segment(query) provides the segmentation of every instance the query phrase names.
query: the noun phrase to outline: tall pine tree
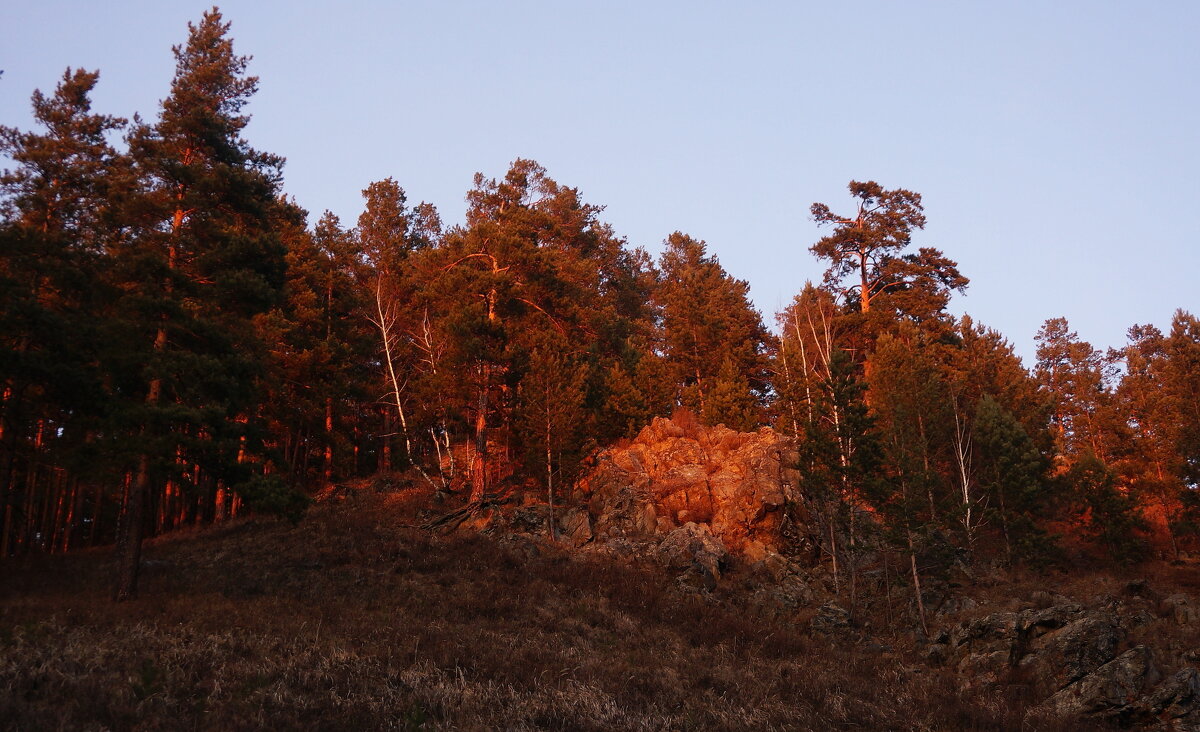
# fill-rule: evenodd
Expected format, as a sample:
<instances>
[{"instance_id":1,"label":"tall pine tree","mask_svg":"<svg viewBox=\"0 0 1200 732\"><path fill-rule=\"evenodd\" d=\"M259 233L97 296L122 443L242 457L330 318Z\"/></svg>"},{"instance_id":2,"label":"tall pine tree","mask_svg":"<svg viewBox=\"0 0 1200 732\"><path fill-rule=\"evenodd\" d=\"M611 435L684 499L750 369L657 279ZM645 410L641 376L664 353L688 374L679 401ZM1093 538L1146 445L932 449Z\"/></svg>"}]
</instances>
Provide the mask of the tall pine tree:
<instances>
[{"instance_id":1,"label":"tall pine tree","mask_svg":"<svg viewBox=\"0 0 1200 732\"><path fill-rule=\"evenodd\" d=\"M140 184L128 211L137 233L119 253L127 338L116 357L136 375L118 384L136 463L120 533L117 600L135 596L147 504L160 498L164 486L181 486L200 514L219 519L234 505L231 490L243 486L246 499L275 501L279 487L254 478L253 455L262 453L259 405L264 350L253 324L254 317L276 303L283 285L286 252L271 224L278 197L282 158L253 150L241 135L249 120L243 109L257 88L257 78L245 75L248 58L235 54L226 23L215 8L190 27L187 43L174 48L176 72L156 124L138 124L128 140Z\"/></svg>"},{"instance_id":2,"label":"tall pine tree","mask_svg":"<svg viewBox=\"0 0 1200 732\"><path fill-rule=\"evenodd\" d=\"M677 403L699 414L708 425L728 421L739 429L753 429L762 418L760 413L768 390L766 347L770 339L759 314L750 303L748 283L729 276L715 256L707 254L705 243L676 231L667 240L659 265L661 279L655 295L662 312L662 345L669 377L677 389Z\"/></svg>"},{"instance_id":3,"label":"tall pine tree","mask_svg":"<svg viewBox=\"0 0 1200 732\"><path fill-rule=\"evenodd\" d=\"M122 233L114 215L128 165L107 141L108 134L121 128L125 120L92 112L90 97L99 73L67 69L53 95L33 94L33 116L42 131L30 132L0 127L0 150L17 165L0 176L0 351L0 557L18 550L69 547L80 494L80 473L99 486L109 481L95 452L95 437L107 407L98 360L108 300L106 253ZM72 487L67 485L62 468L76 468ZM58 467L46 478L37 478L41 465ZM92 493L94 519L103 495Z\"/></svg>"}]
</instances>

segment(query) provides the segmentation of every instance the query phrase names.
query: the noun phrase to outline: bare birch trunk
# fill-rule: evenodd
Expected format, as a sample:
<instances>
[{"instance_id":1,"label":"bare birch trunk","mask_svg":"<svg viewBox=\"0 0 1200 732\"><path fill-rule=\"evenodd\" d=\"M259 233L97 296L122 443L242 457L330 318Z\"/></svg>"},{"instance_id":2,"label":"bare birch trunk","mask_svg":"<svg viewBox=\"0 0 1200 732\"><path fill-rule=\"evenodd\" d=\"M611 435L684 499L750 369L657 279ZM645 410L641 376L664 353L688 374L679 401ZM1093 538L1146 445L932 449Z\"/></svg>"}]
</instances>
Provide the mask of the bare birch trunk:
<instances>
[{"instance_id":1,"label":"bare birch trunk","mask_svg":"<svg viewBox=\"0 0 1200 732\"><path fill-rule=\"evenodd\" d=\"M974 553L975 533L976 525L974 521L973 512L974 502L971 496L971 462L972 440L964 420L960 420L957 399L954 404L955 427L954 453L963 504L963 523L969 552Z\"/></svg>"},{"instance_id":2,"label":"bare birch trunk","mask_svg":"<svg viewBox=\"0 0 1200 732\"><path fill-rule=\"evenodd\" d=\"M908 531L908 543L910 551L910 555L911 569L918 615L924 635L928 637L929 633L923 600L920 581L915 552L914 544L911 531Z\"/></svg>"},{"instance_id":3,"label":"bare birch trunk","mask_svg":"<svg viewBox=\"0 0 1200 732\"><path fill-rule=\"evenodd\" d=\"M378 276L376 280L375 302L377 319L376 323L380 330L388 376L391 384L391 394L400 424L405 446L405 458L432 487L434 485L431 479L413 458L412 445L401 394L402 388L396 371L392 349L396 316L390 307L385 309L383 301L384 297L382 281L382 276Z\"/></svg>"}]
</instances>

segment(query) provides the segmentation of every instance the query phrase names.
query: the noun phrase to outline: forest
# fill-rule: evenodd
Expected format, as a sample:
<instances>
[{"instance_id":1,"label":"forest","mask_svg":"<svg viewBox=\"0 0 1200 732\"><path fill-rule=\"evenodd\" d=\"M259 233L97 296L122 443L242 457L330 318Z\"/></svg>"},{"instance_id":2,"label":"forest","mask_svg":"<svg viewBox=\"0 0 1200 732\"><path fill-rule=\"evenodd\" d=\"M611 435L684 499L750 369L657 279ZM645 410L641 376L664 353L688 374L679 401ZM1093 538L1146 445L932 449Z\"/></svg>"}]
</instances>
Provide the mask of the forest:
<instances>
[{"instance_id":1,"label":"forest","mask_svg":"<svg viewBox=\"0 0 1200 732\"><path fill-rule=\"evenodd\" d=\"M767 427L794 440L820 555L844 569L867 547L886 547L909 558L949 552L974 564L1038 567L1187 556L1200 538L1200 318L1180 308L1167 330L1134 324L1121 348L1102 350L1080 339L1065 318L1049 318L1037 334L1037 362L1028 369L1003 334L948 309L969 283L949 253L920 245L925 216L920 193L851 180L846 200L812 204L808 212L826 235L805 245L826 268L822 282L797 283L795 299L769 325L750 302L748 284L725 271L705 242L677 230L657 258L631 245L603 219L603 210L530 159L516 159L507 170L476 174L462 225L445 226L433 205L413 202L393 177L366 184L356 222L304 210L284 192L282 156L253 148L244 135L258 82L233 46L229 25L215 9L187 29L169 91L152 117L117 118L91 110L99 72L67 68L54 91L31 95L35 129L0 128L0 150L9 160L0 189L0 560L114 544L119 560L112 591L120 601L136 597L142 543L147 538L252 512L299 521L320 490L370 476L394 474L475 506L508 485L535 485L550 503L567 494L596 451L635 437L654 417L685 413L701 423L747 432Z\"/></svg>"}]
</instances>

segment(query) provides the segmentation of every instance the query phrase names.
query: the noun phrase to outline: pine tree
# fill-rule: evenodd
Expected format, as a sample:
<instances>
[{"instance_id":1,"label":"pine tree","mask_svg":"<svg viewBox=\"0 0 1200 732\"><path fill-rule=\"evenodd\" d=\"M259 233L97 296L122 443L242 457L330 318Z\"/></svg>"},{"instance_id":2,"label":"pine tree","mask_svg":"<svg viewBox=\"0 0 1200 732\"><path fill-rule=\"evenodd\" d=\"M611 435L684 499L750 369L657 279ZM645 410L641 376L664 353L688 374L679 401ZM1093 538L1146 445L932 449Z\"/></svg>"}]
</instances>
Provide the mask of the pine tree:
<instances>
[{"instance_id":1,"label":"pine tree","mask_svg":"<svg viewBox=\"0 0 1200 732\"><path fill-rule=\"evenodd\" d=\"M732 429L742 431L752 431L757 428L761 421L761 412L760 403L754 396L748 380L744 374L739 371L730 357L726 356L713 379L704 404L704 411L701 415L703 422L710 425L723 424Z\"/></svg>"},{"instance_id":2,"label":"pine tree","mask_svg":"<svg viewBox=\"0 0 1200 732\"><path fill-rule=\"evenodd\" d=\"M613 361L603 375L603 384L596 422L605 429L600 436L603 443L617 438L634 436L655 417L666 411L665 404L656 405L652 394L647 394L636 373L632 373L619 361ZM661 382L656 377L652 382ZM642 363L650 361L648 356Z\"/></svg>"},{"instance_id":3,"label":"pine tree","mask_svg":"<svg viewBox=\"0 0 1200 732\"><path fill-rule=\"evenodd\" d=\"M830 354L826 374L813 383L811 419L806 420L799 444L801 488L817 508L815 517L821 525L818 542L830 560L838 593L841 589L843 569L848 576L852 599L856 590L858 556L866 546L865 536L870 530L861 517L868 507L878 504L880 494L881 452L873 419L864 400L866 387L856 375L854 364L847 353L839 349Z\"/></svg>"},{"instance_id":4,"label":"pine tree","mask_svg":"<svg viewBox=\"0 0 1200 732\"><path fill-rule=\"evenodd\" d=\"M365 401L374 406L374 389L369 397L364 375L376 369L377 338L366 321L367 297L361 285L363 268L355 238L341 226L336 216L326 211L311 233L306 227L304 212L293 208L288 215L276 217L275 227L287 247L287 278L283 302L266 317L258 320L262 341L271 344L270 398L266 404L272 432L291 469L293 481L306 486L327 485L356 471L352 463L353 423L360 418Z\"/></svg>"},{"instance_id":5,"label":"pine tree","mask_svg":"<svg viewBox=\"0 0 1200 732\"><path fill-rule=\"evenodd\" d=\"M996 518L1004 544L1005 555L1010 563L1015 558L1038 562L1053 554L1053 542L1040 528L1039 521L1046 512L1049 502L1047 473L1048 463L1020 422L995 399L986 393L978 402L973 419L973 436L978 458L976 465L980 488L988 512Z\"/></svg>"},{"instance_id":6,"label":"pine tree","mask_svg":"<svg viewBox=\"0 0 1200 732\"><path fill-rule=\"evenodd\" d=\"M878 342L869 379L872 409L876 417L889 469L902 494L889 499L905 517L907 523L925 525L930 531L946 528L958 502L945 477L952 472L944 466L951 451L953 425L952 399L932 350L915 329L910 326L902 338L884 334Z\"/></svg>"},{"instance_id":7,"label":"pine tree","mask_svg":"<svg viewBox=\"0 0 1200 732\"><path fill-rule=\"evenodd\" d=\"M829 375L834 354L847 348L846 323L830 292L807 283L801 293L795 297L791 305L776 317L781 333L772 357L773 389L776 399L776 425L778 430L786 424L793 434L800 435L813 420L816 395L822 381Z\"/></svg>"},{"instance_id":8,"label":"pine tree","mask_svg":"<svg viewBox=\"0 0 1200 732\"><path fill-rule=\"evenodd\" d=\"M191 491L201 513L219 519L238 503L232 492L243 483L246 501L279 499L280 487L254 478L253 455L263 455L259 389L266 357L252 320L277 302L284 280L285 251L270 223L277 204L282 158L253 150L241 136L249 119L242 110L257 88L257 78L245 76L248 58L236 55L220 13L214 8L192 25L185 45L175 47L176 73L155 125L137 124L128 141L140 185L127 210L135 228L133 239L118 251L127 338L112 357L119 373L128 373L135 362L146 364L139 377L123 379L119 387L124 405L122 421L136 426L129 444L137 459L118 542L120 571L115 594L118 600L134 597L147 507L163 486L177 485Z\"/></svg>"},{"instance_id":9,"label":"pine tree","mask_svg":"<svg viewBox=\"0 0 1200 732\"><path fill-rule=\"evenodd\" d=\"M109 145L106 135L123 127L125 120L92 112L90 97L99 73L67 69L52 96L33 93L33 117L45 131L29 132L0 127L0 150L18 166L0 175L0 298L0 434L0 558L17 549L32 550L35 536L41 535L40 550L69 547L82 504L80 473L98 486L109 478L95 452L94 436L108 406L97 358L110 293L105 254L120 234L113 210L125 180L126 160ZM72 486L59 475L55 482L37 481L37 467L46 463L62 468L76 468ZM65 505L52 516L34 520L38 506ZM92 493L93 515L97 515L102 492ZM54 500L37 501L48 492L55 493Z\"/></svg>"},{"instance_id":10,"label":"pine tree","mask_svg":"<svg viewBox=\"0 0 1200 732\"><path fill-rule=\"evenodd\" d=\"M759 410L766 398L768 379L765 352L770 337L749 300L747 283L729 276L715 257L707 254L704 243L676 231L669 237L660 260L661 280L655 296L662 310L663 349L671 380L678 390L678 403L709 420L718 416L707 404L726 359L731 364L730 374L721 387L726 391L724 407L732 406L740 412ZM757 424L762 418L758 415L739 420L746 428ZM744 385L745 393L733 394L730 390Z\"/></svg>"},{"instance_id":11,"label":"pine tree","mask_svg":"<svg viewBox=\"0 0 1200 732\"><path fill-rule=\"evenodd\" d=\"M521 380L518 422L525 437L526 464L539 467L544 479L549 509L548 524L551 536L555 537L554 509L556 492L574 479L580 460L590 447L584 433L585 421L584 401L587 366L569 352L567 343L560 337L548 336L530 354L528 371Z\"/></svg>"},{"instance_id":12,"label":"pine tree","mask_svg":"<svg viewBox=\"0 0 1200 732\"><path fill-rule=\"evenodd\" d=\"M413 270L410 258L435 243L429 238L435 235L436 213L427 203L414 212L408 208L406 192L391 178L372 183L362 191L365 207L359 218L357 230L360 248L366 261L368 277L365 283L370 293L369 321L375 325L381 363L383 422L382 435L398 434L403 440L405 465L413 464L415 426L410 424L412 409L407 388L417 361L416 345L411 334L417 330ZM391 469L392 439L384 436L381 447L380 468L386 470ZM418 215L429 217L429 225L419 226Z\"/></svg>"},{"instance_id":13,"label":"pine tree","mask_svg":"<svg viewBox=\"0 0 1200 732\"><path fill-rule=\"evenodd\" d=\"M1103 461L1106 457L1106 446L1101 425L1109 399L1107 364L1102 354L1071 331L1065 317L1046 320L1036 337L1038 344L1035 374L1051 406L1052 423L1056 431L1057 451L1062 460L1069 463L1088 450Z\"/></svg>"},{"instance_id":14,"label":"pine tree","mask_svg":"<svg viewBox=\"0 0 1200 732\"><path fill-rule=\"evenodd\" d=\"M1050 407L1047 395L1040 391L1038 381L1032 377L1008 340L1000 333L964 315L959 321L956 330L956 347L946 350L946 373L968 413L985 397L993 398L1000 407L1018 419L1031 439L1044 451L1050 448L1048 427Z\"/></svg>"},{"instance_id":15,"label":"pine tree","mask_svg":"<svg viewBox=\"0 0 1200 732\"><path fill-rule=\"evenodd\" d=\"M1093 453L1085 451L1075 462L1064 478L1071 491L1076 507L1083 519L1086 534L1109 552L1110 556L1117 560L1132 561L1144 558L1147 546L1141 534L1149 529L1138 511L1135 499L1117 485L1117 478L1113 471Z\"/></svg>"},{"instance_id":16,"label":"pine tree","mask_svg":"<svg viewBox=\"0 0 1200 732\"><path fill-rule=\"evenodd\" d=\"M462 424L469 424L474 438L472 497L481 499L488 477L497 466L488 446L494 442L518 448L537 435L525 435L514 419L514 395L531 353L545 337L562 338L587 365L587 421L597 434L612 428L596 423L607 397L607 372L615 365L637 379L648 359L641 349L650 339L646 295L649 288L642 254L625 252L609 227L598 220L599 207L583 203L577 190L558 184L533 160L516 160L502 179L487 179L480 173L468 198L467 224L447 232L442 245L418 262L422 273L421 302L439 331L448 335L445 359L454 383L446 389Z\"/></svg>"},{"instance_id":17,"label":"pine tree","mask_svg":"<svg viewBox=\"0 0 1200 732\"><path fill-rule=\"evenodd\" d=\"M1176 536L1183 533L1193 540L1200 532L1200 501L1196 498L1200 479L1200 355L1200 319L1181 309L1173 315L1170 333L1166 335L1152 326L1136 326L1130 329L1130 344L1124 350L1126 369L1117 391L1133 437L1123 444L1118 469L1136 495L1158 510L1148 512L1162 517L1169 538L1177 552Z\"/></svg>"},{"instance_id":18,"label":"pine tree","mask_svg":"<svg viewBox=\"0 0 1200 732\"><path fill-rule=\"evenodd\" d=\"M934 248L920 248L916 254L902 254L910 244L913 230L924 228L926 222L920 194L903 189L887 190L873 181L851 181L848 187L856 202L856 212L850 216L835 215L826 204L814 203L810 212L818 225L833 225L833 232L812 246L811 250L817 257L830 261L824 280L828 287L840 289L864 316L887 299L890 310L918 321L933 319L941 315L948 303L950 290L963 291L969 282L957 269L957 264ZM841 290L842 282L851 277L853 284Z\"/></svg>"},{"instance_id":19,"label":"pine tree","mask_svg":"<svg viewBox=\"0 0 1200 732\"><path fill-rule=\"evenodd\" d=\"M962 433L955 430L954 400L941 374L937 348L924 339L927 333L911 323L902 323L896 336L885 332L877 342L868 373L870 405L876 417L886 479L880 482L881 490L876 498L876 508L884 516L890 540L909 554L909 562L922 623L926 620L919 587L921 572L944 573L958 556L951 539L963 506L961 484L955 485L956 472L961 476L961 465L952 464L957 440L963 440Z\"/></svg>"},{"instance_id":20,"label":"pine tree","mask_svg":"<svg viewBox=\"0 0 1200 732\"><path fill-rule=\"evenodd\" d=\"M1135 326L1129 329L1129 344L1119 351L1110 351L1110 357L1124 362L1124 372L1114 392L1115 406L1121 415L1122 422L1118 433L1106 436L1112 465L1120 480L1138 500L1148 518L1153 518L1163 539L1177 549L1172 518L1179 513L1182 484L1182 465L1176 448L1175 431L1179 418L1169 381L1166 339L1158 328L1151 326Z\"/></svg>"},{"instance_id":21,"label":"pine tree","mask_svg":"<svg viewBox=\"0 0 1200 732\"><path fill-rule=\"evenodd\" d=\"M1174 315L1170 334L1167 341L1168 366L1167 370L1169 387L1177 416L1174 421L1177 426L1175 438L1177 449L1184 463L1182 470L1185 482L1185 490L1193 492L1200 490L1200 318L1184 310L1179 310Z\"/></svg>"}]
</instances>

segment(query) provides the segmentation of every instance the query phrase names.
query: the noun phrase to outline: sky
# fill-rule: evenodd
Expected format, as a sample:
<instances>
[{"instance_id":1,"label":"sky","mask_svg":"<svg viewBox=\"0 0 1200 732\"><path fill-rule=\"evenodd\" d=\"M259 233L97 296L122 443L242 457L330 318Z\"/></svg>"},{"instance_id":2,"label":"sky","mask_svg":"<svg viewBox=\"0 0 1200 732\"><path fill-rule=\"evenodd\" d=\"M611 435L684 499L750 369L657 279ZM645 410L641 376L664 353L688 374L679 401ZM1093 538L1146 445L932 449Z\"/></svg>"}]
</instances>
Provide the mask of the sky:
<instances>
[{"instance_id":1,"label":"sky","mask_svg":"<svg viewBox=\"0 0 1200 732\"><path fill-rule=\"evenodd\" d=\"M249 72L261 78L246 135L255 148L285 156L285 190L316 217L328 208L349 224L357 218L366 184L390 176L406 189L411 202L432 201L448 224L461 223L475 172L501 178L514 158L537 159L559 183L575 187L629 243L655 253L676 229L704 240L729 273L750 283L752 298L769 324L808 280L819 281L824 268L807 250L823 233L808 216L813 201L852 211L846 183L865 179L922 193L928 222L913 244L940 248L972 282L951 308L1003 333L1031 365L1036 331L1048 317L1066 317L1082 338L1101 348L1121 346L1129 325L1149 322L1165 329L1177 307L1200 313L1200 41L1200 2L648 2L593 1L553 2L354 2L239 0L220 5L239 53L253 56ZM171 49L209 6L169 0L5 0L0 9L0 124L30 129L29 97L35 88L51 92L67 66L101 70L93 107L103 113L153 119L175 69Z\"/></svg>"}]
</instances>

